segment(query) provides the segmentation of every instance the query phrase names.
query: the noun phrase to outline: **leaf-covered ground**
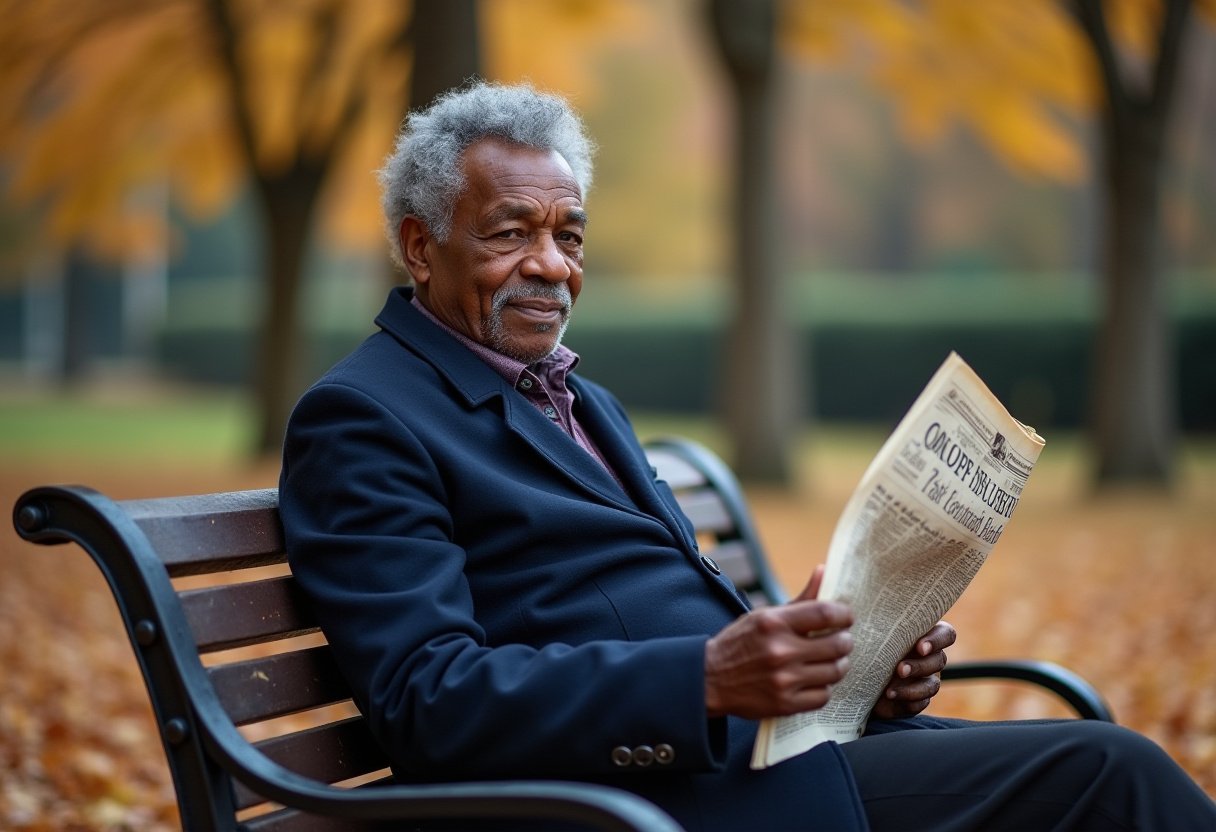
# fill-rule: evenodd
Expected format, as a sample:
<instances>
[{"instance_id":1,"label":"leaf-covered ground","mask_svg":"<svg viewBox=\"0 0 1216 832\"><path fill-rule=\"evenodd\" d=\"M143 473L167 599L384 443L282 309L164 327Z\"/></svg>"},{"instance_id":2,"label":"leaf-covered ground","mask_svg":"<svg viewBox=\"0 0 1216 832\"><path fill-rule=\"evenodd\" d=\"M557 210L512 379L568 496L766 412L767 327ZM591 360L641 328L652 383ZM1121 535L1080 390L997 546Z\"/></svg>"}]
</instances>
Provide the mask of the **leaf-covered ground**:
<instances>
[{"instance_id":1,"label":"leaf-covered ground","mask_svg":"<svg viewBox=\"0 0 1216 832\"><path fill-rule=\"evenodd\" d=\"M1031 657L1061 662L1099 686L1121 721L1157 739L1212 795L1216 796L1216 474L1209 457L1207 465L1185 464L1180 486L1172 495L1147 498L1128 493L1099 500L1086 497L1077 461L1043 462L1001 543L949 619L961 633L951 658ZM35 548L18 540L5 521L0 536L0 828L19 830L175 829L178 825L172 790L138 672L105 583L84 554L74 547ZM802 487L792 492L751 492L752 502L781 579L795 591L827 544L836 515L873 449L824 449L809 453ZM83 481L121 498L274 485L272 466L239 469L219 464L136 470L126 465L6 464L0 470L0 504L8 507L25 487L46 482ZM945 691L935 706L936 711L979 718L1063 715L1052 702L999 687L967 685Z\"/></svg>"}]
</instances>

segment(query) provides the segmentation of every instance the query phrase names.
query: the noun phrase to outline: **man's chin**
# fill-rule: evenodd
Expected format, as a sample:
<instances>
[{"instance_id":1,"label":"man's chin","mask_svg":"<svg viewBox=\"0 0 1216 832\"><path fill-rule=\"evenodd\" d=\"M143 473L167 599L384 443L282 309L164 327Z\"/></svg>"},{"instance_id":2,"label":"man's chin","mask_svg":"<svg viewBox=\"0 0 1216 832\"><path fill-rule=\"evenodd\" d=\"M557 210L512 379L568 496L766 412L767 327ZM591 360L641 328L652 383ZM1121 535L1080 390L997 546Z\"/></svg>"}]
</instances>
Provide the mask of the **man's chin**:
<instances>
[{"instance_id":1,"label":"man's chin","mask_svg":"<svg viewBox=\"0 0 1216 832\"><path fill-rule=\"evenodd\" d=\"M490 348L500 353L528 365L538 362L552 354L560 344L560 337L540 338L515 338L503 339L499 342L489 344ZM543 334L557 336L557 332Z\"/></svg>"},{"instance_id":2,"label":"man's chin","mask_svg":"<svg viewBox=\"0 0 1216 832\"><path fill-rule=\"evenodd\" d=\"M514 332L490 329L485 340L486 345L495 351L528 365L533 364L551 355L561 343L567 318L562 320L556 325L547 323L537 324L523 331Z\"/></svg>"}]
</instances>

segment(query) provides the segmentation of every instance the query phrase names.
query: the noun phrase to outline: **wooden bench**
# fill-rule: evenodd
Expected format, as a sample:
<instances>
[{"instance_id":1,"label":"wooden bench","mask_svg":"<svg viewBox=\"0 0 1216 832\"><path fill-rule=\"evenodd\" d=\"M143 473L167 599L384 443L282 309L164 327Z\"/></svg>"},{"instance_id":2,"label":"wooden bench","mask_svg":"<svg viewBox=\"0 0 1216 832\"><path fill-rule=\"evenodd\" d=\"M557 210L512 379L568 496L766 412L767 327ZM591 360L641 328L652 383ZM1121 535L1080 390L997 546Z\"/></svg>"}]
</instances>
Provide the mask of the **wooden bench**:
<instances>
[{"instance_id":1,"label":"wooden bench","mask_svg":"<svg viewBox=\"0 0 1216 832\"><path fill-rule=\"evenodd\" d=\"M51 486L26 491L13 509L19 535L40 544L78 543L93 559L111 586L147 686L178 798L183 827L188 830L295 830L411 827L431 820L544 819L607 830L677 831L679 827L661 810L631 793L596 785L548 781L509 781L411 786L388 784L388 762L350 702L349 692L287 568L275 489L116 502L88 488ZM671 438L647 444L651 462L676 493L711 555L756 604L782 603L787 596L770 571L738 484L726 466L702 445ZM945 672L949 678L999 678L1029 681L1061 695L1082 717L1111 720L1109 710L1092 687L1062 668L1041 662L956 664Z\"/></svg>"}]
</instances>

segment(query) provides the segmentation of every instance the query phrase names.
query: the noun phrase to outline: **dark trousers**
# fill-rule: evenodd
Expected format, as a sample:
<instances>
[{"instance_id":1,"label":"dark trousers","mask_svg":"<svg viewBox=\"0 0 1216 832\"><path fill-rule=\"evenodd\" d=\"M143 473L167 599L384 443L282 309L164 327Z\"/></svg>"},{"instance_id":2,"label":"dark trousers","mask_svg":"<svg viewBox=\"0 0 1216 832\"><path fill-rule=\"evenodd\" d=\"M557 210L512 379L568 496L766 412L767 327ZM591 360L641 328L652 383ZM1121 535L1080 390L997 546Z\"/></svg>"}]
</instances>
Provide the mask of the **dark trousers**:
<instances>
[{"instance_id":1,"label":"dark trousers","mask_svg":"<svg viewBox=\"0 0 1216 832\"><path fill-rule=\"evenodd\" d=\"M1135 732L1108 723L1080 720L986 723L926 717L873 723L862 739L840 746L852 768L870 824L875 832L925 830L940 832L974 830L1216 830L1216 805L1159 746Z\"/></svg>"}]
</instances>

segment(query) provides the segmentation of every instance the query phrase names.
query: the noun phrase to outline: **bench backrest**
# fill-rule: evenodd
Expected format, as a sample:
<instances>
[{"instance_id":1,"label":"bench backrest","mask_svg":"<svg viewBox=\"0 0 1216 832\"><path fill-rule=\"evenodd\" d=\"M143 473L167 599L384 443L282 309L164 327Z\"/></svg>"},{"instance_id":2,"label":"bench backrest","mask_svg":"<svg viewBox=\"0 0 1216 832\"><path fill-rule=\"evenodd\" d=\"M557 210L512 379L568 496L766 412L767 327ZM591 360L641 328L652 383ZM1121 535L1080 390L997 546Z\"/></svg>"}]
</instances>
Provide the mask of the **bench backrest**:
<instances>
[{"instance_id":1,"label":"bench backrest","mask_svg":"<svg viewBox=\"0 0 1216 832\"><path fill-rule=\"evenodd\" d=\"M350 701L350 692L287 568L275 489L115 502L89 489L56 487L30 490L16 506L16 523L23 536L41 543L77 542L91 554L110 582L146 680L177 791L184 825L191 829L228 829L240 822L249 830L298 829L305 817L295 810L278 808L272 803L302 786L281 775L285 770L324 784L355 784L387 777L388 761ZM718 458L699 444L672 438L649 443L646 450L658 476L668 482L697 530L702 547L756 604L779 602L785 597L763 558L736 479ZM322 823L310 815L307 828L320 828Z\"/></svg>"},{"instance_id":2,"label":"bench backrest","mask_svg":"<svg viewBox=\"0 0 1216 832\"><path fill-rule=\"evenodd\" d=\"M673 437L650 440L645 445L647 455L659 478L667 482L696 530L702 553L711 556L755 607L784 603L788 595L771 570L738 480L722 460L705 446L687 439Z\"/></svg>"}]
</instances>

